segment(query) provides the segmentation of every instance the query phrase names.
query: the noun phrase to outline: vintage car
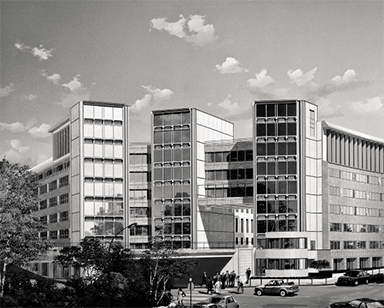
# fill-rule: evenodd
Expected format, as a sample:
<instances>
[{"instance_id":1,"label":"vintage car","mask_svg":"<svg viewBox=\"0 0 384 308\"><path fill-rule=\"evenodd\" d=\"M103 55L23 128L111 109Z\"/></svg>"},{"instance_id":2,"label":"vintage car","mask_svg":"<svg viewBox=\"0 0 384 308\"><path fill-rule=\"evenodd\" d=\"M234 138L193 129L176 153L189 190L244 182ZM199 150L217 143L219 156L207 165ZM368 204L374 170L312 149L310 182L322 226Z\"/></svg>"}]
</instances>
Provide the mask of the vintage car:
<instances>
[{"instance_id":1,"label":"vintage car","mask_svg":"<svg viewBox=\"0 0 384 308\"><path fill-rule=\"evenodd\" d=\"M348 270L344 275L339 277L336 283L336 285L343 285L343 284L356 286L359 284L363 283L368 284L370 281L371 277L372 276L363 270Z\"/></svg>"},{"instance_id":2,"label":"vintage car","mask_svg":"<svg viewBox=\"0 0 384 308\"><path fill-rule=\"evenodd\" d=\"M337 302L329 304L331 308L341 307L342 308L348 308L352 307L361 308L380 308L384 307L384 305L378 301L368 298L358 298L360 299L356 299L349 301Z\"/></svg>"},{"instance_id":3,"label":"vintage car","mask_svg":"<svg viewBox=\"0 0 384 308\"><path fill-rule=\"evenodd\" d=\"M210 297L207 301L195 303L192 308L238 308L240 307L238 302L234 299L232 295L228 294L218 294Z\"/></svg>"},{"instance_id":4,"label":"vintage car","mask_svg":"<svg viewBox=\"0 0 384 308\"><path fill-rule=\"evenodd\" d=\"M270 280L267 284L261 285L256 286L254 290L254 294L258 296L260 296L264 294L277 294L283 297L287 295L292 294L299 292L299 286L292 282L285 282L282 280Z\"/></svg>"}]
</instances>

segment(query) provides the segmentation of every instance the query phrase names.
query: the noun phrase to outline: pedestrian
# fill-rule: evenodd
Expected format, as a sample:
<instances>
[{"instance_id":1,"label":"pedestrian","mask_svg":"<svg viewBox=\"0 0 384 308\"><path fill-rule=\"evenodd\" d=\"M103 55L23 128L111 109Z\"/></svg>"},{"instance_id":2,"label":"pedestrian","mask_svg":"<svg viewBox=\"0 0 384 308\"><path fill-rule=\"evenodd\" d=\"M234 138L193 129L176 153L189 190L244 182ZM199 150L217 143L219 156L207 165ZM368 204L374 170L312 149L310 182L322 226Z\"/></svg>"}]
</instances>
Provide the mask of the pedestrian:
<instances>
[{"instance_id":1,"label":"pedestrian","mask_svg":"<svg viewBox=\"0 0 384 308\"><path fill-rule=\"evenodd\" d=\"M226 270L225 277L226 288L227 287L231 286L230 285L230 274L228 270Z\"/></svg>"},{"instance_id":2,"label":"pedestrian","mask_svg":"<svg viewBox=\"0 0 384 308\"><path fill-rule=\"evenodd\" d=\"M179 287L177 294L177 303L179 307L183 307L184 306L183 303L183 297L187 296L186 295L184 291L183 291L181 287Z\"/></svg>"},{"instance_id":3,"label":"pedestrian","mask_svg":"<svg viewBox=\"0 0 384 308\"><path fill-rule=\"evenodd\" d=\"M240 293L242 294L244 292L243 283L240 277L241 276L237 276L237 293L240 294Z\"/></svg>"},{"instance_id":4,"label":"pedestrian","mask_svg":"<svg viewBox=\"0 0 384 308\"><path fill-rule=\"evenodd\" d=\"M226 277L224 272L222 272L221 277L221 288L224 289L225 289L226 285Z\"/></svg>"},{"instance_id":5,"label":"pedestrian","mask_svg":"<svg viewBox=\"0 0 384 308\"><path fill-rule=\"evenodd\" d=\"M207 294L212 294L213 292L213 279L210 279L208 276L207 279Z\"/></svg>"},{"instance_id":6,"label":"pedestrian","mask_svg":"<svg viewBox=\"0 0 384 308\"><path fill-rule=\"evenodd\" d=\"M246 282L244 283L248 284L249 282L249 281L251 274L251 270L249 267L246 271Z\"/></svg>"},{"instance_id":7,"label":"pedestrian","mask_svg":"<svg viewBox=\"0 0 384 308\"><path fill-rule=\"evenodd\" d=\"M235 283L236 277L237 276L234 270L230 273L230 285L231 287L235 287Z\"/></svg>"},{"instance_id":8,"label":"pedestrian","mask_svg":"<svg viewBox=\"0 0 384 308\"><path fill-rule=\"evenodd\" d=\"M207 285L205 286L209 286L207 284L207 277L208 279L206 272L204 271L202 275L202 280L200 284L200 286Z\"/></svg>"},{"instance_id":9,"label":"pedestrian","mask_svg":"<svg viewBox=\"0 0 384 308\"><path fill-rule=\"evenodd\" d=\"M222 284L220 280L217 280L214 286L215 290L213 291L217 294L221 294Z\"/></svg>"}]
</instances>

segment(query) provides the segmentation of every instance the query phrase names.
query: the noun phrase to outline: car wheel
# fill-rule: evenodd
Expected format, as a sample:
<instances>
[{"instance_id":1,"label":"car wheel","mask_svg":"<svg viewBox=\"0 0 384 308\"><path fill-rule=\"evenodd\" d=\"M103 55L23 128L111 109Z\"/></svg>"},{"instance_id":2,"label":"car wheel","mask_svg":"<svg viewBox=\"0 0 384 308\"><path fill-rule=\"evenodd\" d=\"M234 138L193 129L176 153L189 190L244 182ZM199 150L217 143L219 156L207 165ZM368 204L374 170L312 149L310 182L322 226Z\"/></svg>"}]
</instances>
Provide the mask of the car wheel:
<instances>
[{"instance_id":1,"label":"car wheel","mask_svg":"<svg viewBox=\"0 0 384 308\"><path fill-rule=\"evenodd\" d=\"M284 290L280 290L279 294L281 297L285 297L287 294L288 293Z\"/></svg>"},{"instance_id":2,"label":"car wheel","mask_svg":"<svg viewBox=\"0 0 384 308\"><path fill-rule=\"evenodd\" d=\"M257 289L255 292L255 293L257 296L261 296L263 292L261 291L263 290Z\"/></svg>"},{"instance_id":3,"label":"car wheel","mask_svg":"<svg viewBox=\"0 0 384 308\"><path fill-rule=\"evenodd\" d=\"M356 286L359 284L357 280L354 282L355 287Z\"/></svg>"}]
</instances>

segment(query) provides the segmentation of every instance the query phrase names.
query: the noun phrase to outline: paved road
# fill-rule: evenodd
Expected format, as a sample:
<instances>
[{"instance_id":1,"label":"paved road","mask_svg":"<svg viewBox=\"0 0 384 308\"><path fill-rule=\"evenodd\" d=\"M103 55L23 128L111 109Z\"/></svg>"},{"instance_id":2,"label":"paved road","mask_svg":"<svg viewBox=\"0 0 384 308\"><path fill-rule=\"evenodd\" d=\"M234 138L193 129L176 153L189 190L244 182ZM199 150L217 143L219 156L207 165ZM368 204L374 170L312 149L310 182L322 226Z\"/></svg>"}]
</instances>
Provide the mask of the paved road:
<instances>
[{"instance_id":1,"label":"paved road","mask_svg":"<svg viewBox=\"0 0 384 308\"><path fill-rule=\"evenodd\" d=\"M300 286L300 290L297 295L285 297L283 298L279 296L264 296L258 297L252 294L254 287L245 287L244 294L237 294L236 289L232 288L226 289L225 291L233 294L234 298L239 302L241 308L263 308L298 307L321 308L329 307L329 304L338 301L342 301L349 300L361 297L368 297L378 299L384 299L384 284L371 284L367 285L360 285L356 287L328 285ZM192 304L207 299L210 295L207 294L205 288L197 287L192 292ZM184 299L184 306L190 306L190 290L184 289L187 296Z\"/></svg>"}]
</instances>

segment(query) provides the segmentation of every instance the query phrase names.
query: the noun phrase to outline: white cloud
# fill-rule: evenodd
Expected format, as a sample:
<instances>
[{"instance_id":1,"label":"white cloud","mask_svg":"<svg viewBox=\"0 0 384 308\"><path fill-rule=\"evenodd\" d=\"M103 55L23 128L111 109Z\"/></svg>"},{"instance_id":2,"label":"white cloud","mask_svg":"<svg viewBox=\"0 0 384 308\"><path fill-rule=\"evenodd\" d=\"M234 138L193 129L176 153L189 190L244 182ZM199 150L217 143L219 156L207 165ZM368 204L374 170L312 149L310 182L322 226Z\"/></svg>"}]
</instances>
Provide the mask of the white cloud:
<instances>
[{"instance_id":1,"label":"white cloud","mask_svg":"<svg viewBox=\"0 0 384 308\"><path fill-rule=\"evenodd\" d=\"M50 125L44 123L39 126L41 127L35 127L31 128L28 132L35 138L45 138L50 136L50 134L48 132L51 127Z\"/></svg>"},{"instance_id":2,"label":"white cloud","mask_svg":"<svg viewBox=\"0 0 384 308\"><path fill-rule=\"evenodd\" d=\"M33 48L24 44L25 43L15 43L15 47L20 50L24 52L29 52L36 57L38 57L40 61L43 60L48 60L52 55L53 49L49 50L43 47L43 45L40 45L38 49L38 47L33 47Z\"/></svg>"},{"instance_id":3,"label":"white cloud","mask_svg":"<svg viewBox=\"0 0 384 308\"><path fill-rule=\"evenodd\" d=\"M287 74L291 80L291 83L294 83L298 85L299 86L303 86L313 79L315 74L317 70L317 67L306 73L302 73L304 72L300 69L294 70L296 71L289 70Z\"/></svg>"},{"instance_id":4,"label":"white cloud","mask_svg":"<svg viewBox=\"0 0 384 308\"><path fill-rule=\"evenodd\" d=\"M267 70L263 68L259 74L256 73L255 76L257 78L252 78L247 81L250 88L256 88L260 89L268 86L274 84L274 81L272 77L267 75Z\"/></svg>"},{"instance_id":5,"label":"white cloud","mask_svg":"<svg viewBox=\"0 0 384 308\"><path fill-rule=\"evenodd\" d=\"M12 83L4 87L1 87L0 90L0 97L5 97L9 95L9 94L15 90L14 88L14 84Z\"/></svg>"},{"instance_id":6,"label":"white cloud","mask_svg":"<svg viewBox=\"0 0 384 308\"><path fill-rule=\"evenodd\" d=\"M231 95L228 95L223 102L222 102L217 105L232 113L237 113L241 110L240 105L236 102L232 103L231 100Z\"/></svg>"},{"instance_id":7,"label":"white cloud","mask_svg":"<svg viewBox=\"0 0 384 308\"><path fill-rule=\"evenodd\" d=\"M215 34L215 30L213 24L206 24L205 17L201 15L195 15L189 16L189 21L181 14L179 20L175 22L167 22L165 18L155 18L151 20L151 27L156 30L163 31L163 30L167 32L171 35L176 36L195 46L203 46L207 44L213 43L218 38Z\"/></svg>"},{"instance_id":8,"label":"white cloud","mask_svg":"<svg viewBox=\"0 0 384 308\"><path fill-rule=\"evenodd\" d=\"M160 103L165 101L169 101L174 92L169 89L162 89L162 90L158 88L157 89L152 86L141 86L149 92L142 99L138 100L132 105L130 110L135 113L136 113L156 103Z\"/></svg>"},{"instance_id":9,"label":"white cloud","mask_svg":"<svg viewBox=\"0 0 384 308\"><path fill-rule=\"evenodd\" d=\"M42 71L41 74L43 76L49 80L50 81L57 85L58 85L61 78L60 74L55 73L51 75L48 75L46 71Z\"/></svg>"},{"instance_id":10,"label":"white cloud","mask_svg":"<svg viewBox=\"0 0 384 308\"><path fill-rule=\"evenodd\" d=\"M8 161L19 162L23 159L22 154L23 153L28 151L29 149L29 147L23 146L20 140L18 139L12 139L12 140L7 142L11 145L11 149L5 152L4 155Z\"/></svg>"},{"instance_id":11,"label":"white cloud","mask_svg":"<svg viewBox=\"0 0 384 308\"><path fill-rule=\"evenodd\" d=\"M372 113L376 113L381 110L384 112L383 103L383 97L381 96L375 96L377 97L370 98L365 101L367 102L359 101L355 102L351 102L349 103L352 110L359 114Z\"/></svg>"},{"instance_id":12,"label":"white cloud","mask_svg":"<svg viewBox=\"0 0 384 308\"><path fill-rule=\"evenodd\" d=\"M239 62L234 58L230 57L227 57L225 62L222 64L221 65L217 64L216 67L218 71L222 74L226 74L243 73L248 72L248 69L241 67Z\"/></svg>"},{"instance_id":13,"label":"white cloud","mask_svg":"<svg viewBox=\"0 0 384 308\"><path fill-rule=\"evenodd\" d=\"M14 149L21 153L21 152L25 152L29 150L29 147L22 146L22 144L20 140L18 139L12 139L10 142L12 149Z\"/></svg>"},{"instance_id":14,"label":"white cloud","mask_svg":"<svg viewBox=\"0 0 384 308\"><path fill-rule=\"evenodd\" d=\"M23 124L19 122L15 122L10 124L6 123L0 123L0 130L7 130L13 133L18 133L26 131L29 128Z\"/></svg>"},{"instance_id":15,"label":"white cloud","mask_svg":"<svg viewBox=\"0 0 384 308\"><path fill-rule=\"evenodd\" d=\"M355 71L351 69L350 69L346 71L342 77L338 75L338 76L333 77L331 81L335 84L338 85L347 84L356 81L356 79L357 75Z\"/></svg>"},{"instance_id":16,"label":"white cloud","mask_svg":"<svg viewBox=\"0 0 384 308\"><path fill-rule=\"evenodd\" d=\"M37 95L29 94L31 95L26 95L25 98L30 101L32 101L36 99L37 97Z\"/></svg>"},{"instance_id":17,"label":"white cloud","mask_svg":"<svg viewBox=\"0 0 384 308\"><path fill-rule=\"evenodd\" d=\"M83 100L89 100L90 95L89 91L80 81L80 75L77 75L69 82L61 85L65 88L69 89L70 93L62 93L60 99L57 104L59 104L66 108L73 106L76 103Z\"/></svg>"}]
</instances>

